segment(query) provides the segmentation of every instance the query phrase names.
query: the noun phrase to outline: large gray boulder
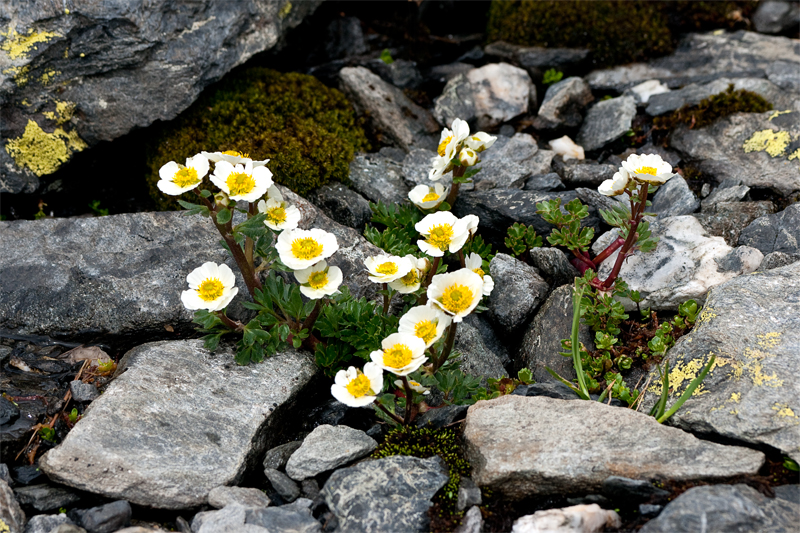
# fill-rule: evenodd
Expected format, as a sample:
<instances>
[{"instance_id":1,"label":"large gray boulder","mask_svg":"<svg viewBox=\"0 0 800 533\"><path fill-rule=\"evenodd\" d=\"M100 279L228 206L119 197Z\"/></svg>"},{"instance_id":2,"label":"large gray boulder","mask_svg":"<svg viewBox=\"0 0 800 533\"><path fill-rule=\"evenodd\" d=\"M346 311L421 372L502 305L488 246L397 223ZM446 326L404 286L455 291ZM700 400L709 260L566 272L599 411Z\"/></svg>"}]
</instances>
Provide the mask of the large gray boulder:
<instances>
[{"instance_id":1,"label":"large gray boulder","mask_svg":"<svg viewBox=\"0 0 800 533\"><path fill-rule=\"evenodd\" d=\"M721 479L739 474L756 473L763 463L764 455L760 452L741 447L727 446L700 440L688 433L660 424L653 418L641 413L592 401L555 399L542 396L530 397L507 395L494 400L478 402L469 408L464 433L467 457L473 468L473 480L480 486L487 486L508 498L516 500L535 495L585 493L600 490L605 479L614 475L643 480L667 479L684 481Z\"/></svg>"},{"instance_id":2,"label":"large gray boulder","mask_svg":"<svg viewBox=\"0 0 800 533\"><path fill-rule=\"evenodd\" d=\"M287 0L245 0L241 2L214 0L188 6L174 0L111 0L74 3L5 2L0 10L0 26L6 29L0 38L0 102L5 116L0 126L0 193L33 192L39 185L39 178L53 172L75 153L99 142L116 139L135 128L147 126L158 120L170 120L190 105L204 88L255 54L274 47L287 30L297 25L322 2L315 0L294 3Z\"/></svg>"},{"instance_id":3,"label":"large gray boulder","mask_svg":"<svg viewBox=\"0 0 800 533\"><path fill-rule=\"evenodd\" d=\"M220 484L233 485L242 479L247 470L255 467L266 448L277 443L283 426L318 371L308 354L292 351L277 354L261 363L243 367L236 364L230 349L221 349L212 354L203 349L201 340L147 343L128 352L120 362L120 374L91 406L59 446L51 450L40 459L40 467L50 478L63 484L112 498L123 498L138 505L168 509L189 509L206 503L209 492Z\"/></svg>"},{"instance_id":4,"label":"large gray boulder","mask_svg":"<svg viewBox=\"0 0 800 533\"><path fill-rule=\"evenodd\" d=\"M705 306L693 330L679 340L667 354L671 372L669 405L673 403L714 353L717 357L716 363L698 390L671 419L671 423L687 430L721 435L727 438L758 445L767 444L800 461L800 421L800 389L794 384L800 365L800 261L784 267L738 277L710 290ZM660 384L649 387L644 406L654 402L661 389Z\"/></svg>"},{"instance_id":5,"label":"large gray boulder","mask_svg":"<svg viewBox=\"0 0 800 533\"><path fill-rule=\"evenodd\" d=\"M739 243L759 249L765 255L774 252L779 252L791 254L800 254L800 204L792 204L780 213L763 216L756 219L745 228L744 228L739 236Z\"/></svg>"}]
</instances>

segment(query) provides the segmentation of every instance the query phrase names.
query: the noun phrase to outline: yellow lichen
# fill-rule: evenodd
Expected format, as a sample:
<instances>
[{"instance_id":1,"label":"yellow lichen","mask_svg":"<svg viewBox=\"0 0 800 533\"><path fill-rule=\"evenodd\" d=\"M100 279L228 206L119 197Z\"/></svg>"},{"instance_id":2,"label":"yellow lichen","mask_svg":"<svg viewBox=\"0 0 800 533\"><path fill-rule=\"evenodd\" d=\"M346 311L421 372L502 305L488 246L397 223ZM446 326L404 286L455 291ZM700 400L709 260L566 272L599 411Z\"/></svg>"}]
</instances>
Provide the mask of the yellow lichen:
<instances>
[{"instance_id":1,"label":"yellow lichen","mask_svg":"<svg viewBox=\"0 0 800 533\"><path fill-rule=\"evenodd\" d=\"M771 121L775 118L781 115L788 114L792 112L791 110L779 111L777 110L770 114L768 118L769 121Z\"/></svg>"},{"instance_id":2,"label":"yellow lichen","mask_svg":"<svg viewBox=\"0 0 800 533\"><path fill-rule=\"evenodd\" d=\"M56 76L60 75L62 71L58 71L53 69L48 69L41 75L39 79L40 83L44 86L48 86Z\"/></svg>"},{"instance_id":3,"label":"yellow lichen","mask_svg":"<svg viewBox=\"0 0 800 533\"><path fill-rule=\"evenodd\" d=\"M800 148L798 148L788 156L788 160L800 159Z\"/></svg>"},{"instance_id":4,"label":"yellow lichen","mask_svg":"<svg viewBox=\"0 0 800 533\"><path fill-rule=\"evenodd\" d=\"M777 416L791 418L797 418L797 416L794 412L789 406L788 404L775 403L771 410L777 411Z\"/></svg>"},{"instance_id":5,"label":"yellow lichen","mask_svg":"<svg viewBox=\"0 0 800 533\"><path fill-rule=\"evenodd\" d=\"M758 345L766 349L770 349L776 347L780 343L781 337L781 332L769 332L769 333L757 335L758 341Z\"/></svg>"},{"instance_id":6,"label":"yellow lichen","mask_svg":"<svg viewBox=\"0 0 800 533\"><path fill-rule=\"evenodd\" d=\"M710 322L710 320L718 316L714 313L714 308L708 307L703 309L697 322L699 325L706 322Z\"/></svg>"},{"instance_id":7,"label":"yellow lichen","mask_svg":"<svg viewBox=\"0 0 800 533\"><path fill-rule=\"evenodd\" d=\"M738 415L738 410L736 409L732 409L732 410L728 412L732 415Z\"/></svg>"},{"instance_id":8,"label":"yellow lichen","mask_svg":"<svg viewBox=\"0 0 800 533\"><path fill-rule=\"evenodd\" d=\"M766 129L754 133L743 145L744 152L747 153L758 151L765 151L772 157L776 157L782 155L791 141L791 137L788 132L780 130L776 132L770 129Z\"/></svg>"},{"instance_id":9,"label":"yellow lichen","mask_svg":"<svg viewBox=\"0 0 800 533\"><path fill-rule=\"evenodd\" d=\"M732 393L730 399L730 401L732 401L736 403L739 403L741 399L741 393Z\"/></svg>"},{"instance_id":10,"label":"yellow lichen","mask_svg":"<svg viewBox=\"0 0 800 533\"><path fill-rule=\"evenodd\" d=\"M290 13L292 8L292 4L291 2L287 2L284 6L282 6L279 12L279 17L282 19L286 18Z\"/></svg>"},{"instance_id":11,"label":"yellow lichen","mask_svg":"<svg viewBox=\"0 0 800 533\"><path fill-rule=\"evenodd\" d=\"M763 366L759 363L755 363L749 368L752 380L754 385L759 386L768 385L766 386L778 388L783 386L783 380L779 379L775 373L767 374L763 371Z\"/></svg>"},{"instance_id":12,"label":"yellow lichen","mask_svg":"<svg viewBox=\"0 0 800 533\"><path fill-rule=\"evenodd\" d=\"M0 36L7 38L0 45L0 49L4 50L11 59L15 59L24 58L31 49L38 49L37 44L46 42L55 37L61 36L54 32L49 32L45 31L39 32L34 31L31 27L26 34L21 34L16 31L13 25L5 32L0 32Z\"/></svg>"},{"instance_id":13,"label":"yellow lichen","mask_svg":"<svg viewBox=\"0 0 800 533\"><path fill-rule=\"evenodd\" d=\"M30 68L29 64L21 67L12 66L2 71L3 74L14 78L14 82L16 83L18 87L23 87L28 83L29 79Z\"/></svg>"},{"instance_id":14,"label":"yellow lichen","mask_svg":"<svg viewBox=\"0 0 800 533\"><path fill-rule=\"evenodd\" d=\"M76 105L72 102L55 100L56 111L46 111L42 113L47 119L54 120L59 126L67 122L73 117Z\"/></svg>"},{"instance_id":15,"label":"yellow lichen","mask_svg":"<svg viewBox=\"0 0 800 533\"><path fill-rule=\"evenodd\" d=\"M683 363L677 361L669 374L669 384L674 395L680 390L685 381L687 386L693 380L694 380L706 364L703 357ZM691 396L699 396L710 392L704 388L704 384L701 384L694 392ZM662 390L662 383L656 383L648 389L652 392L660 395ZM712 368L709 373L714 369Z\"/></svg>"},{"instance_id":16,"label":"yellow lichen","mask_svg":"<svg viewBox=\"0 0 800 533\"><path fill-rule=\"evenodd\" d=\"M67 132L60 128L56 128L53 133L45 133L35 121L29 119L22 137L11 139L7 142L6 150L19 167L23 167L28 169L38 176L51 174L70 158L73 152L81 151L87 147L86 143L73 131Z\"/></svg>"}]
</instances>

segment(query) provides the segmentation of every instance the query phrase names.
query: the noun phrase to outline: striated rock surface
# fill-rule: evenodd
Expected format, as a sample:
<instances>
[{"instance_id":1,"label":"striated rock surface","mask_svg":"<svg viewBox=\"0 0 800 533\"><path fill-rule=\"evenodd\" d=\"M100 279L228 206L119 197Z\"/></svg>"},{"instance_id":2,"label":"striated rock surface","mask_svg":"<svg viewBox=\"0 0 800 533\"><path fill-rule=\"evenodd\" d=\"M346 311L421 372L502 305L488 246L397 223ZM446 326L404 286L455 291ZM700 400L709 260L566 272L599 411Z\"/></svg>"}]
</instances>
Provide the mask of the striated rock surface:
<instances>
[{"instance_id":1,"label":"striated rock surface","mask_svg":"<svg viewBox=\"0 0 800 533\"><path fill-rule=\"evenodd\" d=\"M578 505L561 509L550 509L538 511L533 514L521 517L514 522L512 533L597 533L604 531L606 527L618 528L622 525L619 515L614 511L601 509L596 503L588 505Z\"/></svg>"}]
</instances>

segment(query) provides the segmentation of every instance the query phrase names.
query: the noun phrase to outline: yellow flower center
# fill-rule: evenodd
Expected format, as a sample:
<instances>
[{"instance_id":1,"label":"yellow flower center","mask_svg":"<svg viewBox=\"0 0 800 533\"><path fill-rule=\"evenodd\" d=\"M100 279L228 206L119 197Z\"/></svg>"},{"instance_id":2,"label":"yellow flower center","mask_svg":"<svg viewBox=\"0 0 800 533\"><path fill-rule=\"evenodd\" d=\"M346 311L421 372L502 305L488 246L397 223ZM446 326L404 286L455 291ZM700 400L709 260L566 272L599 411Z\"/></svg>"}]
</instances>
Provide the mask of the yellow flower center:
<instances>
[{"instance_id":1,"label":"yellow flower center","mask_svg":"<svg viewBox=\"0 0 800 533\"><path fill-rule=\"evenodd\" d=\"M393 262L385 262L378 266L376 270L377 273L385 275L391 275L395 274L398 270L397 265Z\"/></svg>"},{"instance_id":2,"label":"yellow flower center","mask_svg":"<svg viewBox=\"0 0 800 533\"><path fill-rule=\"evenodd\" d=\"M439 155L440 156L444 157L446 154L446 149L448 145L453 138L453 136L451 135L442 140L438 147L437 151Z\"/></svg>"},{"instance_id":3,"label":"yellow flower center","mask_svg":"<svg viewBox=\"0 0 800 533\"><path fill-rule=\"evenodd\" d=\"M346 386L347 391L355 398L360 398L372 392L369 378L363 374L359 373L357 377L348 383Z\"/></svg>"},{"instance_id":4,"label":"yellow flower center","mask_svg":"<svg viewBox=\"0 0 800 533\"><path fill-rule=\"evenodd\" d=\"M221 152L222 154L227 155L245 158L249 158L249 155L238 151L232 150L229 150Z\"/></svg>"},{"instance_id":5,"label":"yellow flower center","mask_svg":"<svg viewBox=\"0 0 800 533\"><path fill-rule=\"evenodd\" d=\"M265 215L267 220L275 225L279 225L286 222L287 218L286 212L284 207L278 206L267 210Z\"/></svg>"},{"instance_id":6,"label":"yellow flower center","mask_svg":"<svg viewBox=\"0 0 800 533\"><path fill-rule=\"evenodd\" d=\"M323 246L314 239L310 237L300 238L294 240L291 246L292 254L297 258L307 260L321 255L323 251Z\"/></svg>"},{"instance_id":7,"label":"yellow flower center","mask_svg":"<svg viewBox=\"0 0 800 533\"><path fill-rule=\"evenodd\" d=\"M419 282L419 278L417 269L413 268L410 272L401 278L400 279L401 283L406 286L413 286Z\"/></svg>"},{"instance_id":8,"label":"yellow flower center","mask_svg":"<svg viewBox=\"0 0 800 533\"><path fill-rule=\"evenodd\" d=\"M411 363L412 359L412 352L405 344L397 344L384 351L383 361L386 366L396 369L400 369Z\"/></svg>"},{"instance_id":9,"label":"yellow flower center","mask_svg":"<svg viewBox=\"0 0 800 533\"><path fill-rule=\"evenodd\" d=\"M443 293L441 298L441 302L445 309L453 314L457 314L464 311L469 308L473 300L473 292L467 287L459 284L455 284L446 288Z\"/></svg>"},{"instance_id":10,"label":"yellow flower center","mask_svg":"<svg viewBox=\"0 0 800 533\"><path fill-rule=\"evenodd\" d=\"M479 142L482 140L480 138L476 136L472 136L472 140Z\"/></svg>"},{"instance_id":11,"label":"yellow flower center","mask_svg":"<svg viewBox=\"0 0 800 533\"><path fill-rule=\"evenodd\" d=\"M429 320L423 320L415 324L415 335L423 340L427 343L431 342L435 338L437 331L437 325L433 322Z\"/></svg>"},{"instance_id":12,"label":"yellow flower center","mask_svg":"<svg viewBox=\"0 0 800 533\"><path fill-rule=\"evenodd\" d=\"M319 289L324 287L328 282L328 275L326 271L316 271L311 274L308 279L308 284L311 288L315 289Z\"/></svg>"},{"instance_id":13,"label":"yellow flower center","mask_svg":"<svg viewBox=\"0 0 800 533\"><path fill-rule=\"evenodd\" d=\"M432 227L429 232L427 242L443 251L447 251L453 236L453 228L448 224L443 224Z\"/></svg>"},{"instance_id":14,"label":"yellow flower center","mask_svg":"<svg viewBox=\"0 0 800 533\"><path fill-rule=\"evenodd\" d=\"M208 278L202 282L197 290L200 298L205 301L212 301L217 299L222 296L224 287L222 283L216 278Z\"/></svg>"},{"instance_id":15,"label":"yellow flower center","mask_svg":"<svg viewBox=\"0 0 800 533\"><path fill-rule=\"evenodd\" d=\"M255 186L255 181L252 176L242 172L229 173L226 183L230 191L230 196L234 196L247 194L252 191Z\"/></svg>"},{"instance_id":16,"label":"yellow flower center","mask_svg":"<svg viewBox=\"0 0 800 533\"><path fill-rule=\"evenodd\" d=\"M427 193L422 199L422 202L434 201L439 199L439 195L434 192L434 189L430 188L428 195Z\"/></svg>"},{"instance_id":17,"label":"yellow flower center","mask_svg":"<svg viewBox=\"0 0 800 533\"><path fill-rule=\"evenodd\" d=\"M173 182L179 187L183 188L194 184L199 182L197 172L194 168L188 167L184 167L179 170L175 174L173 178Z\"/></svg>"},{"instance_id":18,"label":"yellow flower center","mask_svg":"<svg viewBox=\"0 0 800 533\"><path fill-rule=\"evenodd\" d=\"M647 174L655 176L657 175L657 169L653 167L648 167L644 166L646 167L640 167L640 168L636 170L637 174Z\"/></svg>"},{"instance_id":19,"label":"yellow flower center","mask_svg":"<svg viewBox=\"0 0 800 533\"><path fill-rule=\"evenodd\" d=\"M473 273L474 272L483 278L485 274L485 273L480 267L478 268L473 269Z\"/></svg>"}]
</instances>

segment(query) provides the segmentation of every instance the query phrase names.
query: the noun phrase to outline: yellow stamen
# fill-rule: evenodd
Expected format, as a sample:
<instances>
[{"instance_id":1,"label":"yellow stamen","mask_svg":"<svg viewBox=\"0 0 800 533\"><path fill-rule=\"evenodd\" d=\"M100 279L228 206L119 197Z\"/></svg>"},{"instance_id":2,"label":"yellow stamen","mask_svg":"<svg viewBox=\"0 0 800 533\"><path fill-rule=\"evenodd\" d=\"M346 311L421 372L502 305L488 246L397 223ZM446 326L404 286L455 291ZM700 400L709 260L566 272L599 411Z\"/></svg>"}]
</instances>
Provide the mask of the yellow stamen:
<instances>
[{"instance_id":1,"label":"yellow stamen","mask_svg":"<svg viewBox=\"0 0 800 533\"><path fill-rule=\"evenodd\" d=\"M437 331L437 325L433 322L429 320L423 320L415 324L415 335L420 338L426 342L426 344L431 342L435 338Z\"/></svg>"},{"instance_id":2,"label":"yellow stamen","mask_svg":"<svg viewBox=\"0 0 800 533\"><path fill-rule=\"evenodd\" d=\"M635 171L638 174L647 174L655 176L658 174L657 169L653 167L641 167Z\"/></svg>"},{"instance_id":3,"label":"yellow stamen","mask_svg":"<svg viewBox=\"0 0 800 533\"><path fill-rule=\"evenodd\" d=\"M242 172L230 173L226 180L226 183L230 191L230 196L234 196L247 194L251 192L255 186L255 181L252 176Z\"/></svg>"},{"instance_id":4,"label":"yellow stamen","mask_svg":"<svg viewBox=\"0 0 800 533\"><path fill-rule=\"evenodd\" d=\"M212 301L217 299L222 296L224 287L222 283L216 278L208 278L201 283L197 291L200 298L205 301Z\"/></svg>"},{"instance_id":5,"label":"yellow stamen","mask_svg":"<svg viewBox=\"0 0 800 533\"><path fill-rule=\"evenodd\" d=\"M480 267L472 270L474 272L483 278L485 274L485 273Z\"/></svg>"},{"instance_id":6,"label":"yellow stamen","mask_svg":"<svg viewBox=\"0 0 800 533\"><path fill-rule=\"evenodd\" d=\"M439 199L440 196L433 191L435 190L431 188L429 193L425 195L422 199L422 202L434 201Z\"/></svg>"},{"instance_id":7,"label":"yellow stamen","mask_svg":"<svg viewBox=\"0 0 800 533\"><path fill-rule=\"evenodd\" d=\"M179 187L183 188L197 183L201 180L198 179L197 171L193 168L189 167L184 167L179 170L175 174L173 178L173 182Z\"/></svg>"},{"instance_id":8,"label":"yellow stamen","mask_svg":"<svg viewBox=\"0 0 800 533\"><path fill-rule=\"evenodd\" d=\"M457 314L466 310L469 308L473 301L473 293L468 287L459 284L455 284L446 288L443 293L441 298L441 302L445 309L453 314Z\"/></svg>"},{"instance_id":9,"label":"yellow stamen","mask_svg":"<svg viewBox=\"0 0 800 533\"><path fill-rule=\"evenodd\" d=\"M324 287L328 282L328 277L327 272L323 270L314 272L309 276L308 280L308 284L311 288L315 289L319 289Z\"/></svg>"},{"instance_id":10,"label":"yellow stamen","mask_svg":"<svg viewBox=\"0 0 800 533\"><path fill-rule=\"evenodd\" d=\"M439 156L444 157L446 154L446 149L448 145L453 138L453 136L451 135L442 140L438 147L437 151L439 155Z\"/></svg>"},{"instance_id":11,"label":"yellow stamen","mask_svg":"<svg viewBox=\"0 0 800 533\"><path fill-rule=\"evenodd\" d=\"M396 369L400 369L411 363L413 357L412 352L405 344L397 344L384 351L383 361L386 366Z\"/></svg>"},{"instance_id":12,"label":"yellow stamen","mask_svg":"<svg viewBox=\"0 0 800 533\"><path fill-rule=\"evenodd\" d=\"M372 393L370 381L364 374L360 373L357 377L351 381L346 386L347 391L355 398L359 398L371 393Z\"/></svg>"},{"instance_id":13,"label":"yellow stamen","mask_svg":"<svg viewBox=\"0 0 800 533\"><path fill-rule=\"evenodd\" d=\"M377 273L387 275L391 275L395 274L398 270L397 265L393 262L385 262L378 266L376 270Z\"/></svg>"},{"instance_id":14,"label":"yellow stamen","mask_svg":"<svg viewBox=\"0 0 800 533\"><path fill-rule=\"evenodd\" d=\"M245 158L249 158L249 155L238 151L232 150L227 150L229 151L225 151L221 152L222 154L227 155Z\"/></svg>"},{"instance_id":15,"label":"yellow stamen","mask_svg":"<svg viewBox=\"0 0 800 533\"><path fill-rule=\"evenodd\" d=\"M307 260L321 255L323 251L323 246L314 239L310 237L300 238L294 240L291 245L292 253L296 258Z\"/></svg>"},{"instance_id":16,"label":"yellow stamen","mask_svg":"<svg viewBox=\"0 0 800 533\"><path fill-rule=\"evenodd\" d=\"M416 268L412 268L410 272L401 278L400 279L401 283L406 286L412 286L418 284L420 280L419 277L418 272Z\"/></svg>"},{"instance_id":17,"label":"yellow stamen","mask_svg":"<svg viewBox=\"0 0 800 533\"><path fill-rule=\"evenodd\" d=\"M286 222L287 218L286 212L284 207L280 206L278 207L274 207L266 211L266 219L273 224L278 225Z\"/></svg>"},{"instance_id":18,"label":"yellow stamen","mask_svg":"<svg viewBox=\"0 0 800 533\"><path fill-rule=\"evenodd\" d=\"M438 248L443 251L447 251L453 236L453 228L448 224L436 225L430 229L427 241L429 244Z\"/></svg>"}]
</instances>

